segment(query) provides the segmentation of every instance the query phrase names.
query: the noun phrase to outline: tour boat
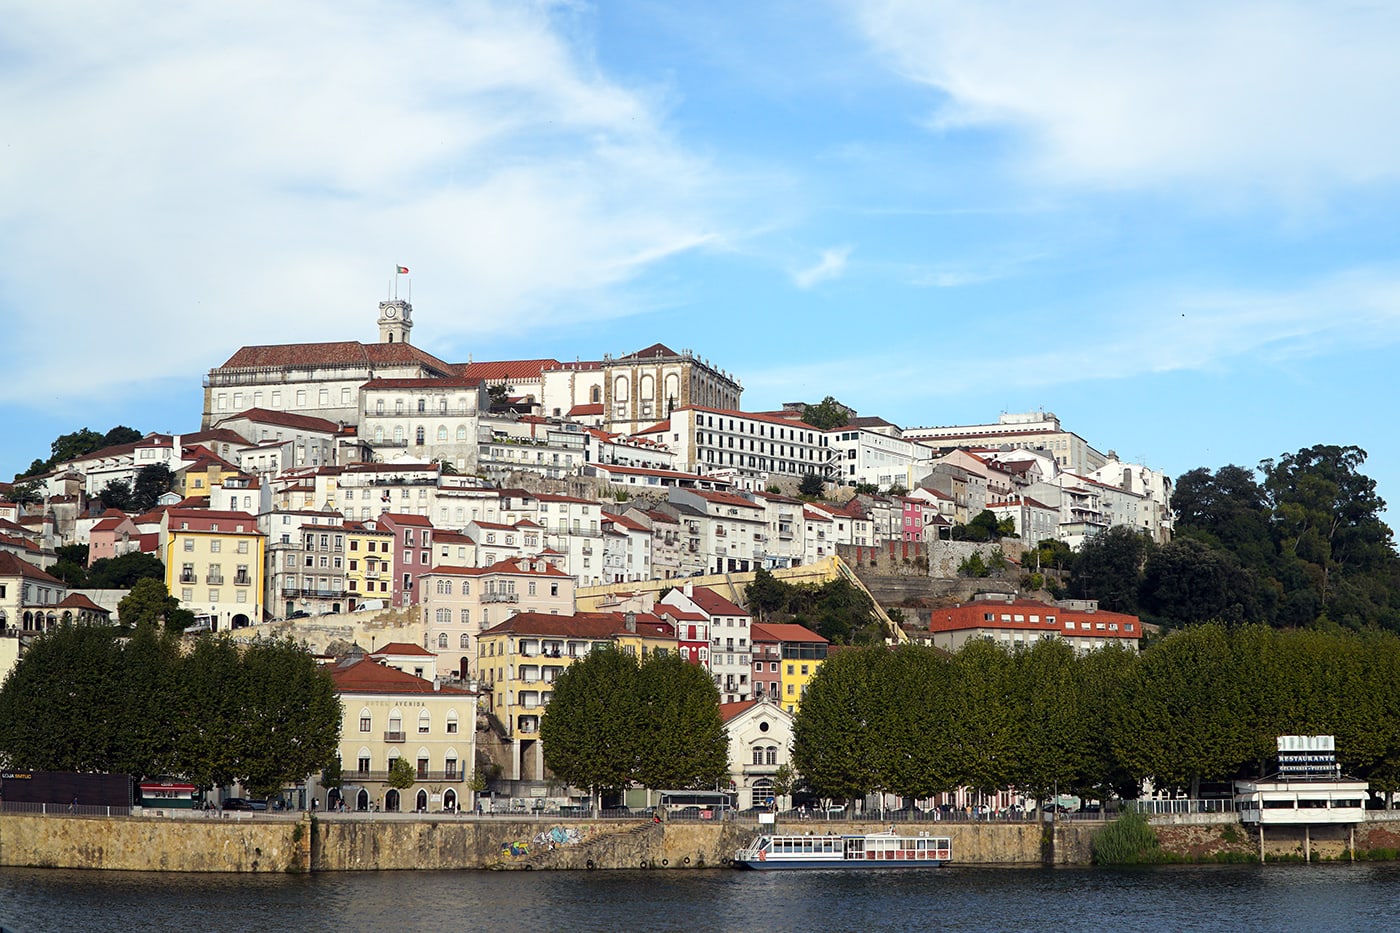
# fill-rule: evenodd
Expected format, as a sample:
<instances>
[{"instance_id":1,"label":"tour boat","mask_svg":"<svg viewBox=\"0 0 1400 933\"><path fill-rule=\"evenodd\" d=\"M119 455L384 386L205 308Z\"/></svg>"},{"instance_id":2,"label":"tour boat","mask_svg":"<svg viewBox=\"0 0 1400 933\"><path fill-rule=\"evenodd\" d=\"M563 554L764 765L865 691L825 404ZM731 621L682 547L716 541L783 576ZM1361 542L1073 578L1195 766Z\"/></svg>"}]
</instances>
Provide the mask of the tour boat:
<instances>
[{"instance_id":1,"label":"tour boat","mask_svg":"<svg viewBox=\"0 0 1400 933\"><path fill-rule=\"evenodd\" d=\"M952 860L950 837L934 837L924 833L914 836L899 836L892 830L859 835L788 835L760 834L746 847L738 850L733 859L734 867L753 870L859 868L931 868L948 864Z\"/></svg>"}]
</instances>

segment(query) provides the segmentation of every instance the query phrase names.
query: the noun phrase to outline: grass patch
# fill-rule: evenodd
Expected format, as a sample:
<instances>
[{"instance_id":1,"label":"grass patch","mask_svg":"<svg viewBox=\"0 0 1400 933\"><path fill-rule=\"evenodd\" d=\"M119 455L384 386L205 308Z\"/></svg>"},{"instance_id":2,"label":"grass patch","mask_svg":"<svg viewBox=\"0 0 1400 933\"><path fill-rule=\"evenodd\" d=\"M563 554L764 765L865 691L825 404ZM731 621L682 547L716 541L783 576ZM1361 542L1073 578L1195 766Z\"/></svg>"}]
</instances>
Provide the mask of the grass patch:
<instances>
[{"instance_id":1,"label":"grass patch","mask_svg":"<svg viewBox=\"0 0 1400 933\"><path fill-rule=\"evenodd\" d=\"M1132 810L1121 814L1117 820L1106 826L1091 838L1092 862L1097 865L1127 865L1160 864L1173 861L1161 848L1157 835L1144 814Z\"/></svg>"}]
</instances>

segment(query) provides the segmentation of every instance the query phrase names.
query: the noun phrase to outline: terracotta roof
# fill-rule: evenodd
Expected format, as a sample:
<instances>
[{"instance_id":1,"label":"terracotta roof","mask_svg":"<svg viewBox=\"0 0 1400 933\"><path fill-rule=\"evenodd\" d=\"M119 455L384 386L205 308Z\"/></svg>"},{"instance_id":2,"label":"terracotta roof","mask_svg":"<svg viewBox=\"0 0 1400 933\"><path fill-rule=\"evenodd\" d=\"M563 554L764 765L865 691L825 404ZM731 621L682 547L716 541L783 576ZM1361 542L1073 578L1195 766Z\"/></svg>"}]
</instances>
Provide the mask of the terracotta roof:
<instances>
[{"instance_id":1,"label":"terracotta roof","mask_svg":"<svg viewBox=\"0 0 1400 933\"><path fill-rule=\"evenodd\" d=\"M0 576L18 576L67 587L62 581L43 570L23 560L17 556L7 551L0 551Z\"/></svg>"},{"instance_id":2,"label":"terracotta roof","mask_svg":"<svg viewBox=\"0 0 1400 933\"><path fill-rule=\"evenodd\" d=\"M561 364L555 359L535 359L527 360L484 362L475 362L458 365L458 371L462 376L485 381L539 379L546 368L558 368Z\"/></svg>"},{"instance_id":3,"label":"terracotta roof","mask_svg":"<svg viewBox=\"0 0 1400 933\"><path fill-rule=\"evenodd\" d=\"M446 376L456 372L454 367L407 343L384 343L364 344L352 341L309 343L242 347L217 370L293 367L315 367L376 366L418 364Z\"/></svg>"},{"instance_id":4,"label":"terracotta roof","mask_svg":"<svg viewBox=\"0 0 1400 933\"><path fill-rule=\"evenodd\" d=\"M650 613L636 613L636 633L629 632L626 627L625 614L621 612L580 612L570 616L545 614L536 612L523 612L482 632L480 637L502 634L517 634L598 640L631 635L655 638L674 638L674 627Z\"/></svg>"},{"instance_id":5,"label":"terracotta roof","mask_svg":"<svg viewBox=\"0 0 1400 933\"><path fill-rule=\"evenodd\" d=\"M406 656L437 657L433 653L413 643L401 642L392 642L370 653L369 657L374 658L387 655Z\"/></svg>"},{"instance_id":6,"label":"terracotta roof","mask_svg":"<svg viewBox=\"0 0 1400 933\"><path fill-rule=\"evenodd\" d=\"M1090 637L1138 639L1143 633L1137 616L1103 610L1091 611L1071 609L1033 600L1018 599L1008 602L993 600L975 601L951 608L937 609L932 612L928 628L930 632L962 631L986 628L993 629L1050 631L1066 637L1076 637L1082 634ZM1023 615L1023 621L999 619L1002 614ZM1094 628L1086 630L1079 627L1080 623L1095 624ZM1041 621L1029 622L1030 615L1037 615ZM1075 628L1066 630L1066 622L1075 623ZM1115 632L1108 629L1109 624L1116 624L1118 628ZM985 614L992 614L995 619L985 620ZM1097 629L1098 622L1104 624L1104 630ZM1047 618L1055 618L1052 624Z\"/></svg>"},{"instance_id":7,"label":"terracotta roof","mask_svg":"<svg viewBox=\"0 0 1400 933\"><path fill-rule=\"evenodd\" d=\"M302 430L329 433L336 433L339 427L336 423L325 419L289 412L282 412L260 408L252 408L219 420L218 424L237 419L244 419L257 423L281 425Z\"/></svg>"},{"instance_id":8,"label":"terracotta roof","mask_svg":"<svg viewBox=\"0 0 1400 933\"><path fill-rule=\"evenodd\" d=\"M744 616L749 615L745 610L713 590L701 586L693 589L690 597L694 603L709 615L734 616Z\"/></svg>"},{"instance_id":9,"label":"terracotta roof","mask_svg":"<svg viewBox=\"0 0 1400 933\"><path fill-rule=\"evenodd\" d=\"M58 603L58 608L75 609L98 612L103 614L110 615L110 611L98 605L85 595L77 593L71 593Z\"/></svg>"},{"instance_id":10,"label":"terracotta roof","mask_svg":"<svg viewBox=\"0 0 1400 933\"><path fill-rule=\"evenodd\" d=\"M708 501L718 504L729 505L751 509L762 510L762 506L740 496L725 492L705 490L687 490L687 491Z\"/></svg>"},{"instance_id":11,"label":"terracotta roof","mask_svg":"<svg viewBox=\"0 0 1400 933\"><path fill-rule=\"evenodd\" d=\"M414 514L385 512L379 517L382 519L389 519L394 525L403 526L431 527L431 521L425 516L421 516Z\"/></svg>"},{"instance_id":12,"label":"terracotta roof","mask_svg":"<svg viewBox=\"0 0 1400 933\"><path fill-rule=\"evenodd\" d=\"M661 343L656 343L650 346L619 358L619 361L650 359L661 357L679 357L680 354Z\"/></svg>"},{"instance_id":13,"label":"terracotta roof","mask_svg":"<svg viewBox=\"0 0 1400 933\"><path fill-rule=\"evenodd\" d=\"M467 696L473 695L472 691L445 685L438 687L432 682L381 664L368 658L363 658L346 666L333 669L331 673L337 692L363 694L443 694Z\"/></svg>"},{"instance_id":14,"label":"terracotta roof","mask_svg":"<svg viewBox=\"0 0 1400 933\"><path fill-rule=\"evenodd\" d=\"M576 405L571 408L568 413L568 417L576 417L594 415L602 415L604 411L604 407L602 403L589 403L591 404Z\"/></svg>"},{"instance_id":15,"label":"terracotta roof","mask_svg":"<svg viewBox=\"0 0 1400 933\"><path fill-rule=\"evenodd\" d=\"M801 625L790 623L753 623L751 627L751 642L782 642L829 643L827 639Z\"/></svg>"},{"instance_id":16,"label":"terracotta roof","mask_svg":"<svg viewBox=\"0 0 1400 933\"><path fill-rule=\"evenodd\" d=\"M571 576L545 561L534 558L508 558L483 567L469 567L453 565L438 565L422 575L482 576L489 574L512 574L567 578ZM542 565L543 569L533 569L536 563Z\"/></svg>"},{"instance_id":17,"label":"terracotta roof","mask_svg":"<svg viewBox=\"0 0 1400 933\"><path fill-rule=\"evenodd\" d=\"M758 705L759 701L755 700L749 700L740 702L720 704L719 709L720 715L722 722L727 723L738 717L741 714Z\"/></svg>"}]
</instances>

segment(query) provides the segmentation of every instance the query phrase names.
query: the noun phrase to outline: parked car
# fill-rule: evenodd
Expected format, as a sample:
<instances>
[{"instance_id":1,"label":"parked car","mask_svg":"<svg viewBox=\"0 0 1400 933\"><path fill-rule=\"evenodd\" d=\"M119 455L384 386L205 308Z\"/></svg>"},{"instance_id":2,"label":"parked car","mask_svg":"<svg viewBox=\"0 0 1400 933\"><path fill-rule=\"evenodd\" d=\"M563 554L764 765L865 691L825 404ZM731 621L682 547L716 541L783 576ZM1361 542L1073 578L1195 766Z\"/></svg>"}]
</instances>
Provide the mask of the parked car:
<instances>
[{"instance_id":1,"label":"parked car","mask_svg":"<svg viewBox=\"0 0 1400 933\"><path fill-rule=\"evenodd\" d=\"M224 799L222 806L223 810L244 811L263 811L267 810L267 802L264 800L256 800L234 797Z\"/></svg>"}]
</instances>

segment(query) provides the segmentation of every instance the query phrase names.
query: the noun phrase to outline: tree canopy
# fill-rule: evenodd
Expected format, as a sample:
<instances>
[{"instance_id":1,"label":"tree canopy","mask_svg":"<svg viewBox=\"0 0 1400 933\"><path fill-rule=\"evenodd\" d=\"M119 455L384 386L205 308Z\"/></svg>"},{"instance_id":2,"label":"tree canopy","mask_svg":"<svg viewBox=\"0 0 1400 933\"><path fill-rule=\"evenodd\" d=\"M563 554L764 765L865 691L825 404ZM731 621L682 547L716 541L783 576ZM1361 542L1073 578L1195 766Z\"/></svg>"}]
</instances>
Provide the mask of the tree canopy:
<instances>
[{"instance_id":1,"label":"tree canopy","mask_svg":"<svg viewBox=\"0 0 1400 933\"><path fill-rule=\"evenodd\" d=\"M239 646L221 637L205 636L183 655L177 637L146 623L132 632L98 625L65 625L37 637L0 687L0 761L7 767L40 770L126 772L138 777L183 776L203 787L240 781L261 796L303 779L333 760L338 742L340 705L329 675L304 648L283 640Z\"/></svg>"},{"instance_id":2,"label":"tree canopy","mask_svg":"<svg viewBox=\"0 0 1400 933\"><path fill-rule=\"evenodd\" d=\"M828 395L818 405L804 405L801 421L822 430L828 430L843 426L849 423L851 413L849 409L836 400L833 396Z\"/></svg>"},{"instance_id":3,"label":"tree canopy","mask_svg":"<svg viewBox=\"0 0 1400 933\"><path fill-rule=\"evenodd\" d=\"M719 715L719 693L704 670L671 654L654 654L639 665L633 654L605 647L568 666L555 683L553 697L541 721L540 733L546 764L564 782L589 789L597 805L603 794L616 793L635 783L658 789L712 787L728 774L728 745Z\"/></svg>"},{"instance_id":4,"label":"tree canopy","mask_svg":"<svg viewBox=\"0 0 1400 933\"><path fill-rule=\"evenodd\" d=\"M107 447L136 442L142 438L141 433L131 428L119 425L102 434L85 427L74 432L58 436L51 444L51 456L45 460L35 459L24 473L16 475L16 480L45 473L60 464Z\"/></svg>"},{"instance_id":5,"label":"tree canopy","mask_svg":"<svg viewBox=\"0 0 1400 933\"><path fill-rule=\"evenodd\" d=\"M779 580L768 571L760 569L745 590L745 603L756 619L772 622L790 622L804 626L837 644L878 644L883 642L886 633L874 610L874 603L864 592L844 578L837 578L820 585L806 584L789 584Z\"/></svg>"},{"instance_id":6,"label":"tree canopy","mask_svg":"<svg viewBox=\"0 0 1400 933\"><path fill-rule=\"evenodd\" d=\"M1392 687L1400 677L1400 639L1388 633L1273 629L1266 626L1205 624L1170 634L1141 653L1115 646L1076 656L1066 644L1049 638L1012 651L983 640L972 640L953 656L915 645L841 652L825 661L809 685L794 722L793 764L809 788L823 796L851 798L879 791L916 799L965 786L987 791L1015 788L1036 799L1057 790L1095 799L1135 796L1146 778L1159 789L1199 790L1201 784L1271 774L1277 735L1334 734L1342 768L1382 791L1400 790L1400 696Z\"/></svg>"}]
</instances>

